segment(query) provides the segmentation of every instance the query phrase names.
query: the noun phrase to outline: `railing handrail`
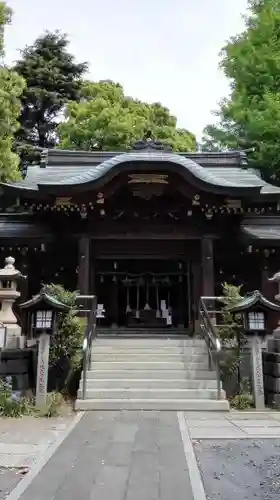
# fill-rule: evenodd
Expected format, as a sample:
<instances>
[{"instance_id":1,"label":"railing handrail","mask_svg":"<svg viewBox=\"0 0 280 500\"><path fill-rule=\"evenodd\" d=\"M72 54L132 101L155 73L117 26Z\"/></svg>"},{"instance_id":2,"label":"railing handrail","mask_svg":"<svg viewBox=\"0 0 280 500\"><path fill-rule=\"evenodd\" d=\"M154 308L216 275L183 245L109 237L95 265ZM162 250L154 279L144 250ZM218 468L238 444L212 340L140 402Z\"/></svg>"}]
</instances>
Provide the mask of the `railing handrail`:
<instances>
[{"instance_id":1,"label":"railing handrail","mask_svg":"<svg viewBox=\"0 0 280 500\"><path fill-rule=\"evenodd\" d=\"M211 343L212 348L214 348L216 356L215 359L216 370L217 388L217 399L221 399L221 382L220 365L219 361L221 349L221 343L214 324L210 316L212 312L215 316L216 312L215 310L209 311L205 303L206 300L213 300L222 301L223 297L209 297L201 296L199 303L199 313L201 330L204 335L204 339L206 343L208 351L209 368L211 371L212 367L213 355L209 343Z\"/></svg>"},{"instance_id":2,"label":"railing handrail","mask_svg":"<svg viewBox=\"0 0 280 500\"><path fill-rule=\"evenodd\" d=\"M211 312L215 314L218 312L216 311L209 311L206 306L205 301L205 300L209 299L210 300L221 300L224 298L222 297L206 297L202 296L201 298L200 296L200 307L199 307L201 319L202 319L205 324L206 321L207 325L206 324L205 327L208 337L216 351L219 352L221 351L221 343L219 338L216 332L216 329L210 317L209 312L212 313ZM201 310L202 308L203 313L202 315Z\"/></svg>"},{"instance_id":3,"label":"railing handrail","mask_svg":"<svg viewBox=\"0 0 280 500\"><path fill-rule=\"evenodd\" d=\"M92 343L96 336L96 319L97 299L97 295L78 295L77 299L91 300L91 305L90 309L78 309L78 311L88 313L86 326L84 331L83 350L83 368L82 391L82 398L85 399L86 395L87 372L90 367L91 363L91 357Z\"/></svg>"}]
</instances>

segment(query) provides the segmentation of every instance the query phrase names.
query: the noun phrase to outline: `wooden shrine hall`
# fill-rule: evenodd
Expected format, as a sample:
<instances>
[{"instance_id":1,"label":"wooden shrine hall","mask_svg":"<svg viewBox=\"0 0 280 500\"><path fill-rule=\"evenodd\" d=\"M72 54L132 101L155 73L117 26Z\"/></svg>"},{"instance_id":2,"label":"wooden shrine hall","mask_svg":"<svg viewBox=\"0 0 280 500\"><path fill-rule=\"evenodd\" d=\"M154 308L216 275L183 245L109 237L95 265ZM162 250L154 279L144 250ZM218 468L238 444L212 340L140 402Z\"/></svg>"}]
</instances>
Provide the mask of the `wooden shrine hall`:
<instances>
[{"instance_id":1,"label":"wooden shrine hall","mask_svg":"<svg viewBox=\"0 0 280 500\"><path fill-rule=\"evenodd\" d=\"M273 299L275 284L268 282L268 278L280 268L280 189L262 180L259 173L248 167L245 153L238 151L215 153L177 153L150 138L136 143L130 151L124 152L47 150L42 152L40 165L30 165L23 180L9 184L1 184L0 245L0 262L9 255L15 257L17 267L29 278L24 285L23 296L29 297L38 292L42 283L58 283L70 290L78 290L83 294L97 294L100 314L99 323L105 327L170 327L193 330L197 316L197 307L200 296L220 295L222 282L243 285L243 293L259 288L268 298Z\"/></svg>"}]
</instances>

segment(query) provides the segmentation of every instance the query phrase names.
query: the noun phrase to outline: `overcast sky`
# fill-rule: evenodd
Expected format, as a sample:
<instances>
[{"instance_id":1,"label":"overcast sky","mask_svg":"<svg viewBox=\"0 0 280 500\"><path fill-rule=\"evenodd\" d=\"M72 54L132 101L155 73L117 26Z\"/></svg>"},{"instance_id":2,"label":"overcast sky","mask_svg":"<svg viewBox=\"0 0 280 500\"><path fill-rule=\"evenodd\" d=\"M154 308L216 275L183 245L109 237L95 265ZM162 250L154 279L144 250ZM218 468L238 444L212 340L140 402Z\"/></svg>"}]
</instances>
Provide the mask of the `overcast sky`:
<instances>
[{"instance_id":1,"label":"overcast sky","mask_svg":"<svg viewBox=\"0 0 280 500\"><path fill-rule=\"evenodd\" d=\"M6 0L14 11L13 23L6 31L6 60L9 64L18 57L18 49L32 43L36 37L45 31L58 29L68 34L71 42L70 49L80 61L88 61L90 65L90 77L94 79L110 79L120 82L124 87L126 94L150 102L159 101L170 109L173 114L177 116L179 125L187 128L200 137L204 126L213 120L211 113L219 99L228 94L228 83L218 69L219 51L229 37L243 30L242 14L246 11L247 0L71 0Z\"/></svg>"}]
</instances>

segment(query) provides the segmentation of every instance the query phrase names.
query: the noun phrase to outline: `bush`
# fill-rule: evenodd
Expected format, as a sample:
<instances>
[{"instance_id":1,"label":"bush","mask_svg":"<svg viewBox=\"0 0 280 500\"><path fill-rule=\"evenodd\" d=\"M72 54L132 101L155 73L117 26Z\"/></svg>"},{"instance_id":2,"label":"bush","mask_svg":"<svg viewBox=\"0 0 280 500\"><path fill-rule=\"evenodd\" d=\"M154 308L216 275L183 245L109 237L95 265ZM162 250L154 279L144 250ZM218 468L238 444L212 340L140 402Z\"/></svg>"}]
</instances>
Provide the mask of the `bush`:
<instances>
[{"instance_id":1,"label":"bush","mask_svg":"<svg viewBox=\"0 0 280 500\"><path fill-rule=\"evenodd\" d=\"M47 399L45 408L44 408L38 412L38 416L43 417L52 418L50 417L55 417L60 415L60 410L64 403L64 399L61 393L53 392L52 392L47 395Z\"/></svg>"},{"instance_id":2,"label":"bush","mask_svg":"<svg viewBox=\"0 0 280 500\"><path fill-rule=\"evenodd\" d=\"M251 408L254 406L254 402L253 397L251 394L247 393L241 393L243 394L238 394L231 399L230 404L232 408L240 410L243 410Z\"/></svg>"},{"instance_id":3,"label":"bush","mask_svg":"<svg viewBox=\"0 0 280 500\"><path fill-rule=\"evenodd\" d=\"M26 398L18 397L13 393L12 388L12 384L11 382L0 379L0 416L9 417L20 417L23 415L31 414L33 411L33 407L30 401Z\"/></svg>"}]
</instances>

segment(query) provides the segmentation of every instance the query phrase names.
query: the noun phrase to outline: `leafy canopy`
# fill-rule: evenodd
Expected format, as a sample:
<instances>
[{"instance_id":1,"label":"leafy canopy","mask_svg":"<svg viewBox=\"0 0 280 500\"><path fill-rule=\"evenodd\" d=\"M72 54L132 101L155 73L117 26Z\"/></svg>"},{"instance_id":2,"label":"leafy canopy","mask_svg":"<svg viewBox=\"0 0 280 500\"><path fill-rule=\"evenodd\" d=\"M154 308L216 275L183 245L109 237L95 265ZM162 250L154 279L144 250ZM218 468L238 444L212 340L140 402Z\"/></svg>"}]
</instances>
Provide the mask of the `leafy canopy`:
<instances>
[{"instance_id":1,"label":"leafy canopy","mask_svg":"<svg viewBox=\"0 0 280 500\"><path fill-rule=\"evenodd\" d=\"M176 118L170 114L169 110L159 103L149 104L140 101L140 100L125 96L123 88L120 84L109 81L90 82L86 81L83 86L82 93L82 100L78 102L68 102L65 113L66 121L60 124L58 128L60 147L65 149L104 150L126 150L136 141L142 138L148 129L156 139L169 144L177 151L190 151L196 149L196 141L194 135L185 129L176 129Z\"/></svg>"},{"instance_id":2,"label":"leafy canopy","mask_svg":"<svg viewBox=\"0 0 280 500\"><path fill-rule=\"evenodd\" d=\"M22 107L20 120L22 124L16 139L19 144L30 144L41 147L53 147L56 143L56 131L58 117L67 102L78 100L80 96L81 77L87 69L87 63L76 63L74 56L68 52L69 41L65 35L58 32L52 33L48 32L36 39L33 45L27 47L21 51L21 59L16 63L14 68L26 81L26 87L21 99Z\"/></svg>"},{"instance_id":3,"label":"leafy canopy","mask_svg":"<svg viewBox=\"0 0 280 500\"><path fill-rule=\"evenodd\" d=\"M19 127L18 117L20 112L20 103L19 98L21 95L25 85L23 78L1 65L0 70L0 182L6 182L16 180L20 178L19 163L19 158L12 150L14 134ZM0 56L4 56L4 33L5 25L11 21L11 11L4 2L0 1Z\"/></svg>"},{"instance_id":4,"label":"leafy canopy","mask_svg":"<svg viewBox=\"0 0 280 500\"><path fill-rule=\"evenodd\" d=\"M221 53L221 67L231 84L231 92L229 98L221 101L219 110L215 113L218 118L218 125L206 126L202 148L212 150L242 148L251 148L255 149L248 155L252 165L260 169L265 178L280 181L280 80L280 0L253 0L248 2L249 8L244 32L231 38Z\"/></svg>"}]
</instances>

